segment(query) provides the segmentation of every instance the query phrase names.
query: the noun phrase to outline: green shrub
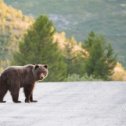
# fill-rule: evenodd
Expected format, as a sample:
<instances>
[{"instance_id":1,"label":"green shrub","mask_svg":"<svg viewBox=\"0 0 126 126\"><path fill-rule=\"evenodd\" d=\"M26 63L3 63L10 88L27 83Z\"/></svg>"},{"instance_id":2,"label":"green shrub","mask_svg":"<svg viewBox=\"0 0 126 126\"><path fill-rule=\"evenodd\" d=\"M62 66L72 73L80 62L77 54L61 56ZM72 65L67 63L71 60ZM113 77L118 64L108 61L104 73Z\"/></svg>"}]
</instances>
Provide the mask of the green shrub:
<instances>
[{"instance_id":1,"label":"green shrub","mask_svg":"<svg viewBox=\"0 0 126 126\"><path fill-rule=\"evenodd\" d=\"M96 81L101 80L103 79L95 78L93 77L95 76L90 75L92 76L87 76L89 75L85 74L82 76L81 76L77 74L71 74L73 75L68 75L68 77L64 80L67 81Z\"/></svg>"}]
</instances>

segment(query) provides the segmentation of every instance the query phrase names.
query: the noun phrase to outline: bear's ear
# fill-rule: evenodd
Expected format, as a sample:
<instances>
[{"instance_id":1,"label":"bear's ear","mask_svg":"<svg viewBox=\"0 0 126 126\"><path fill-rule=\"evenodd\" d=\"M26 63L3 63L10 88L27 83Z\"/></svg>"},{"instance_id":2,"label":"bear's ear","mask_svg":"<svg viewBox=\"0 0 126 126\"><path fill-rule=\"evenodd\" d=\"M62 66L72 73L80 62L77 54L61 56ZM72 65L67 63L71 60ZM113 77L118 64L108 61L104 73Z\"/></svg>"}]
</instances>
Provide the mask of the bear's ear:
<instances>
[{"instance_id":1,"label":"bear's ear","mask_svg":"<svg viewBox=\"0 0 126 126\"><path fill-rule=\"evenodd\" d=\"M35 70L40 67L39 66L37 63L35 66Z\"/></svg>"},{"instance_id":2,"label":"bear's ear","mask_svg":"<svg viewBox=\"0 0 126 126\"><path fill-rule=\"evenodd\" d=\"M45 64L44 67L47 68L49 67Z\"/></svg>"}]
</instances>

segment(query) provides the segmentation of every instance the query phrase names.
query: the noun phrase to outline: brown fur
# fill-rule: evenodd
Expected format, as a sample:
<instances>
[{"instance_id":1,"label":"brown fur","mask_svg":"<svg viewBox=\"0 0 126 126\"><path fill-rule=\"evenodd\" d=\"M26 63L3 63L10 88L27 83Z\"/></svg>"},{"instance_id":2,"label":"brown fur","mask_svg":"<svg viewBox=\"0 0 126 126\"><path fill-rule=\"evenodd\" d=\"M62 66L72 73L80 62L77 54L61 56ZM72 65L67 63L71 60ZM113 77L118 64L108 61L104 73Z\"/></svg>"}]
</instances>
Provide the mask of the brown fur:
<instances>
[{"instance_id":1,"label":"brown fur","mask_svg":"<svg viewBox=\"0 0 126 126\"><path fill-rule=\"evenodd\" d=\"M4 71L3 72L0 77L0 102L6 102L2 100L9 89L10 92L12 97L13 102L18 103L20 103L20 101L18 101L19 93L20 88L23 87L24 89L25 98L25 102L35 102L37 101L33 100L33 92L34 86L36 81L41 80L42 80L47 76L48 72L48 70L47 65L38 64L36 65L28 64L30 65L20 66L13 66L8 68Z\"/></svg>"}]
</instances>

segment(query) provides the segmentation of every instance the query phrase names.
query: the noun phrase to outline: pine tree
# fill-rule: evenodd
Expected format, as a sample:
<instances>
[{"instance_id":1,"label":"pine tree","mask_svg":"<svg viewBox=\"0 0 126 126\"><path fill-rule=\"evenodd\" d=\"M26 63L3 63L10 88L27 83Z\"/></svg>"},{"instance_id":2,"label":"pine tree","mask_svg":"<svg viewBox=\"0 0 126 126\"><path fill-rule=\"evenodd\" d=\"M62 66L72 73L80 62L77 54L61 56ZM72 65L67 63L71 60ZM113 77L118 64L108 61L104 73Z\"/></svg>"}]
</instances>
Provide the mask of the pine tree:
<instances>
[{"instance_id":1,"label":"pine tree","mask_svg":"<svg viewBox=\"0 0 126 126\"><path fill-rule=\"evenodd\" d=\"M16 52L14 55L14 64L22 65L31 63L34 64L40 63L43 64L48 64L49 68L49 74L46 80L47 81L61 81L65 79L66 77L66 65L64 61L64 58L58 48L57 44L53 42L53 35L55 31L52 21L49 20L47 16L41 16L39 17L38 17L33 25L28 31L26 35L24 36L24 40L20 43L19 48L19 52Z\"/></svg>"},{"instance_id":2,"label":"pine tree","mask_svg":"<svg viewBox=\"0 0 126 126\"><path fill-rule=\"evenodd\" d=\"M82 56L81 50L80 52L74 51L74 47L76 46L76 42L74 38L70 38L68 39L67 40L65 46L64 52L66 64L67 64L67 73L68 75L77 74L81 76L83 75L84 71L84 58Z\"/></svg>"},{"instance_id":3,"label":"pine tree","mask_svg":"<svg viewBox=\"0 0 126 126\"><path fill-rule=\"evenodd\" d=\"M116 60L116 55L115 55L113 50L110 44L107 44L103 36L97 35L93 32L91 32L88 37L88 38L85 42L85 46L87 49L89 53L89 57L87 59L85 63L85 69L86 73L90 76L92 75L96 78L100 78L106 80L110 80L111 75L113 74L113 70L115 66L117 61Z\"/></svg>"}]
</instances>

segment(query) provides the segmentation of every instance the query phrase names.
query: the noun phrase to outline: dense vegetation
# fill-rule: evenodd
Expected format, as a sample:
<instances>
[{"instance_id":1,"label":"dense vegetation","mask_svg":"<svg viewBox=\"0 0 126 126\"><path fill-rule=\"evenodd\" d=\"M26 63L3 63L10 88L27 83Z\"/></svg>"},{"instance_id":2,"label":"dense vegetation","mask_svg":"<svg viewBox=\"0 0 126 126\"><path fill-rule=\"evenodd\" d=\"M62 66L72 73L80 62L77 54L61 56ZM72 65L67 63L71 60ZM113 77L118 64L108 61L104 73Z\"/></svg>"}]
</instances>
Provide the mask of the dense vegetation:
<instances>
[{"instance_id":1,"label":"dense vegetation","mask_svg":"<svg viewBox=\"0 0 126 126\"><path fill-rule=\"evenodd\" d=\"M99 79L101 78L105 80L110 80L113 73L113 70L115 66L117 63L116 56L110 44L107 44L107 43L103 36L97 35L93 32L91 32L88 37L88 38L85 42L84 46L85 46L89 53L89 57L86 59L85 64L85 72L86 72L88 76L92 76L91 75L95 77L95 78L99 78Z\"/></svg>"},{"instance_id":2,"label":"dense vegetation","mask_svg":"<svg viewBox=\"0 0 126 126\"><path fill-rule=\"evenodd\" d=\"M67 75L66 70L67 72L67 67L64 61L64 58L59 49L56 42L55 44L53 41L53 37L55 30L55 29L51 21L45 16L40 16L33 25L28 31L23 40L20 44L19 47L19 52L15 53L14 58L14 64L23 65L32 63L33 64L39 63L44 64L48 64L49 68L49 75L47 79L47 81L63 81L65 77L66 78Z\"/></svg>"},{"instance_id":3,"label":"dense vegetation","mask_svg":"<svg viewBox=\"0 0 126 126\"><path fill-rule=\"evenodd\" d=\"M20 41L23 36L23 35L26 31L26 30L33 21L32 22L32 18L24 16L21 11L19 11L13 8L8 6L1 1L0 2L0 60L1 58L0 63L0 68L4 68L8 66L10 63L11 58L12 60L12 55L14 51L18 49L18 45L19 39Z\"/></svg>"},{"instance_id":4,"label":"dense vegetation","mask_svg":"<svg viewBox=\"0 0 126 126\"><path fill-rule=\"evenodd\" d=\"M5 0L7 3L21 10L26 14L28 15L32 15L36 17L43 13L49 15L49 17L53 20L56 25L58 31L65 31L67 34L67 36L75 36L76 40L82 41L87 38L86 37L90 31L94 31L101 34L104 34L106 37L111 43L116 53L118 53L118 57L121 62L126 68L126 50L125 52L126 46L126 0L61 0L63 1L57 0L36 0L38 1L32 0Z\"/></svg>"},{"instance_id":5,"label":"dense vegetation","mask_svg":"<svg viewBox=\"0 0 126 126\"><path fill-rule=\"evenodd\" d=\"M81 81L86 72L90 79L91 77L90 76L92 76L97 79L110 80L113 73L113 70L116 64L116 60L113 51L112 47L110 45L108 46L105 45L106 41L101 37L97 35L93 32L90 33L88 39L85 43L85 45L84 45L87 50L89 54L90 55L85 58L83 52L77 53L72 53L72 50L75 45L74 40L75 39L70 39L68 44L67 42L62 53L61 52L58 47L58 43L53 41L53 36L55 32L55 29L52 22L45 16L40 16L40 17L36 19L35 23L30 27L19 46L19 51L15 53L14 58L14 63L20 65L28 64L31 63L35 64L36 63L45 63L49 65L49 70L50 72L47 81L58 81L69 80L69 76L73 75L77 74L76 75L81 77L80 79Z\"/></svg>"},{"instance_id":6,"label":"dense vegetation","mask_svg":"<svg viewBox=\"0 0 126 126\"><path fill-rule=\"evenodd\" d=\"M0 57L0 68L2 69L12 64L21 65L32 63L34 64L39 63L45 63L49 65L49 75L46 81L63 81L94 80L110 80L113 74L113 70L115 69L116 62L115 54L112 48L105 39L98 34L92 33L92 32L88 35L83 44L81 42L77 42L75 38L73 37L70 38L66 37L64 32L58 33L54 25L50 19L46 16L40 16L35 20L23 15L21 11L17 11L13 8L8 6L1 1L0 2L0 15L2 20L0 22L0 42L1 46ZM123 78L120 79L124 80L126 74L124 74ZM124 70L123 73L126 71L122 67L120 68ZM117 76L114 71L114 76ZM113 80L117 80L114 77Z\"/></svg>"}]
</instances>

